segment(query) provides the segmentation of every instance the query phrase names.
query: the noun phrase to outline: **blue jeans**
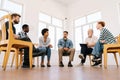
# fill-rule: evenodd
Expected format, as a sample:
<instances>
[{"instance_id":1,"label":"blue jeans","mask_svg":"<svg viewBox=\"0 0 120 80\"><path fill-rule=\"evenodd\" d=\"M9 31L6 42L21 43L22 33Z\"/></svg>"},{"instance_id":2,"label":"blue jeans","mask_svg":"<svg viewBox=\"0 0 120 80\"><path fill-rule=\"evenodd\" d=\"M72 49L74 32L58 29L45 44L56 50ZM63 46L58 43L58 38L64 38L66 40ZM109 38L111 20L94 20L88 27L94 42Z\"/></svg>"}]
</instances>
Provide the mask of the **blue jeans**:
<instances>
[{"instance_id":1,"label":"blue jeans","mask_svg":"<svg viewBox=\"0 0 120 80\"><path fill-rule=\"evenodd\" d=\"M38 48L42 51L45 51L47 56L47 60L50 61L51 55L51 48L45 47L41 47L43 48ZM44 60L45 55L43 55L41 59L43 62Z\"/></svg>"},{"instance_id":2,"label":"blue jeans","mask_svg":"<svg viewBox=\"0 0 120 80\"><path fill-rule=\"evenodd\" d=\"M103 49L103 43L100 43L99 39L93 49L92 54L97 57L102 57Z\"/></svg>"},{"instance_id":3,"label":"blue jeans","mask_svg":"<svg viewBox=\"0 0 120 80\"><path fill-rule=\"evenodd\" d=\"M46 53L46 48L44 47L38 47L37 50L38 48L40 52Z\"/></svg>"}]
</instances>

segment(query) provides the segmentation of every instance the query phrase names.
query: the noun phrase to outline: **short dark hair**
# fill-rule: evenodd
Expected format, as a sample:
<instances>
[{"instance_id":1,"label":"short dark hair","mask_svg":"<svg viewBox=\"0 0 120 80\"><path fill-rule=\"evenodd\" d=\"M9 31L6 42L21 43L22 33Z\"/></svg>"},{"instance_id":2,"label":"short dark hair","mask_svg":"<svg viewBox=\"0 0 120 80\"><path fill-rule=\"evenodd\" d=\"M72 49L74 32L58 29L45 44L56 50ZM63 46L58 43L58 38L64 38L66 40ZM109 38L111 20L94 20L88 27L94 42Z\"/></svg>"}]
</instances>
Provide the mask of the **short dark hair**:
<instances>
[{"instance_id":1,"label":"short dark hair","mask_svg":"<svg viewBox=\"0 0 120 80\"><path fill-rule=\"evenodd\" d=\"M28 24L24 24L22 27L22 29L28 28L30 26Z\"/></svg>"},{"instance_id":2,"label":"short dark hair","mask_svg":"<svg viewBox=\"0 0 120 80\"><path fill-rule=\"evenodd\" d=\"M41 32L42 34L43 35L48 31L50 30L48 28L44 28L44 30L43 28Z\"/></svg>"},{"instance_id":3,"label":"short dark hair","mask_svg":"<svg viewBox=\"0 0 120 80\"><path fill-rule=\"evenodd\" d=\"M12 20L13 18L14 17L18 16L21 17L21 15L17 13L12 13L11 16Z\"/></svg>"},{"instance_id":4,"label":"short dark hair","mask_svg":"<svg viewBox=\"0 0 120 80\"><path fill-rule=\"evenodd\" d=\"M104 21L100 21L97 23L102 25L102 27L105 27L105 22Z\"/></svg>"},{"instance_id":5,"label":"short dark hair","mask_svg":"<svg viewBox=\"0 0 120 80\"><path fill-rule=\"evenodd\" d=\"M63 33L67 33L68 35L68 31L64 31Z\"/></svg>"}]
</instances>

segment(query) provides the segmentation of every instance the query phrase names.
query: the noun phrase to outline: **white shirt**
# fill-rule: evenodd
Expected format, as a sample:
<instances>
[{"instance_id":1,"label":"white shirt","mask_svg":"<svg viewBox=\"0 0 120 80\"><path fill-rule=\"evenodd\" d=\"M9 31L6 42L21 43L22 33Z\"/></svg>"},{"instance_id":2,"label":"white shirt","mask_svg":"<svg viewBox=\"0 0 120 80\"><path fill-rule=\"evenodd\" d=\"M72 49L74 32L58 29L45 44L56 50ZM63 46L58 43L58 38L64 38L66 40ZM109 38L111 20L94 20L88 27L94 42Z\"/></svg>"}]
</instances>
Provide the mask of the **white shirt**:
<instances>
[{"instance_id":1,"label":"white shirt","mask_svg":"<svg viewBox=\"0 0 120 80\"><path fill-rule=\"evenodd\" d=\"M39 46L42 47L48 47L48 46L50 43L50 38L48 36L46 42L44 42L44 37L40 37L39 40Z\"/></svg>"},{"instance_id":2,"label":"white shirt","mask_svg":"<svg viewBox=\"0 0 120 80\"><path fill-rule=\"evenodd\" d=\"M92 43L96 43L98 39L97 38L96 36L92 36L90 39L89 37L85 39L85 43L91 44Z\"/></svg>"}]
</instances>

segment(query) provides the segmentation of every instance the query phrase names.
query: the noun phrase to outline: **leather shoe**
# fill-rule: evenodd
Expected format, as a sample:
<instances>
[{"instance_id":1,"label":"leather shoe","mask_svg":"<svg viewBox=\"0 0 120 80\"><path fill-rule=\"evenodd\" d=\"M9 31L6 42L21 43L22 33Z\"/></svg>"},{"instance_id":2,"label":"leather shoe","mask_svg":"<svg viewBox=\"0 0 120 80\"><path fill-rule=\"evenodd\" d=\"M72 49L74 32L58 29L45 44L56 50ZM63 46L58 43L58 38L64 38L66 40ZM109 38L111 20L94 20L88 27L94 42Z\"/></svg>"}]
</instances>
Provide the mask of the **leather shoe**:
<instances>
[{"instance_id":1,"label":"leather shoe","mask_svg":"<svg viewBox=\"0 0 120 80\"><path fill-rule=\"evenodd\" d=\"M68 67L73 67L73 66L70 61L68 64Z\"/></svg>"},{"instance_id":2,"label":"leather shoe","mask_svg":"<svg viewBox=\"0 0 120 80\"><path fill-rule=\"evenodd\" d=\"M64 65L62 61L61 61L59 65L59 67L64 67Z\"/></svg>"},{"instance_id":3,"label":"leather shoe","mask_svg":"<svg viewBox=\"0 0 120 80\"><path fill-rule=\"evenodd\" d=\"M30 68L30 65L22 65L22 68ZM34 65L32 65L32 68L36 66Z\"/></svg>"}]
</instances>

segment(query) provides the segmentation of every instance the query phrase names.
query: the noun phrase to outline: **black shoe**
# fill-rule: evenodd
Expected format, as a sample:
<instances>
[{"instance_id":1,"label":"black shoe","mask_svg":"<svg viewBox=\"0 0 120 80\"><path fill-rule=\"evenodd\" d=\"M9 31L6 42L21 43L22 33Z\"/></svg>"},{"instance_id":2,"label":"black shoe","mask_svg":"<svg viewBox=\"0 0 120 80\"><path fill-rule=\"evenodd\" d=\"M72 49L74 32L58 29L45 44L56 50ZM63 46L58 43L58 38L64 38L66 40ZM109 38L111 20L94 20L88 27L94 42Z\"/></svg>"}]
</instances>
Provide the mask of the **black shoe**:
<instances>
[{"instance_id":1,"label":"black shoe","mask_svg":"<svg viewBox=\"0 0 120 80\"><path fill-rule=\"evenodd\" d=\"M73 66L70 61L68 64L68 67L73 67Z\"/></svg>"},{"instance_id":2,"label":"black shoe","mask_svg":"<svg viewBox=\"0 0 120 80\"><path fill-rule=\"evenodd\" d=\"M96 63L91 66L97 66L102 63L100 62L102 61L96 61L98 62L94 62Z\"/></svg>"},{"instance_id":3,"label":"black shoe","mask_svg":"<svg viewBox=\"0 0 120 80\"><path fill-rule=\"evenodd\" d=\"M85 65L83 64L85 63L80 63L81 66Z\"/></svg>"},{"instance_id":4,"label":"black shoe","mask_svg":"<svg viewBox=\"0 0 120 80\"><path fill-rule=\"evenodd\" d=\"M30 68L30 65L22 65L22 68ZM34 65L32 65L32 68L36 66Z\"/></svg>"},{"instance_id":5,"label":"black shoe","mask_svg":"<svg viewBox=\"0 0 120 80\"><path fill-rule=\"evenodd\" d=\"M51 67L51 65L47 64L47 67Z\"/></svg>"},{"instance_id":6,"label":"black shoe","mask_svg":"<svg viewBox=\"0 0 120 80\"><path fill-rule=\"evenodd\" d=\"M45 65L41 65L41 67L45 67Z\"/></svg>"},{"instance_id":7,"label":"black shoe","mask_svg":"<svg viewBox=\"0 0 120 80\"><path fill-rule=\"evenodd\" d=\"M101 60L101 58L99 57L94 56L94 59L93 57L92 62L102 61Z\"/></svg>"},{"instance_id":8,"label":"black shoe","mask_svg":"<svg viewBox=\"0 0 120 80\"><path fill-rule=\"evenodd\" d=\"M79 58L83 60L84 58L83 54L81 54L80 53Z\"/></svg>"},{"instance_id":9,"label":"black shoe","mask_svg":"<svg viewBox=\"0 0 120 80\"><path fill-rule=\"evenodd\" d=\"M61 61L59 65L59 67L64 67L64 65L62 61Z\"/></svg>"}]
</instances>

